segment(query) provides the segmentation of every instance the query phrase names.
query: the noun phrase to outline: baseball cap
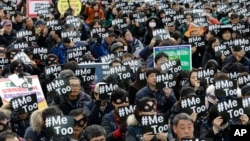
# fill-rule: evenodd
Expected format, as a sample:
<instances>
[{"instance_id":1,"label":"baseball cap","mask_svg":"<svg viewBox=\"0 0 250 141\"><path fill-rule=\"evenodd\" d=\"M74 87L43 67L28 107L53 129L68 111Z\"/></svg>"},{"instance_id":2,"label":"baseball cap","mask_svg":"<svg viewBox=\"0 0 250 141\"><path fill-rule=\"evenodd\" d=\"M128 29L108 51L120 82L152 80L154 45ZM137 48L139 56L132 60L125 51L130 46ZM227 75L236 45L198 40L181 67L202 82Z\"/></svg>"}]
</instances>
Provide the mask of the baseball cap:
<instances>
[{"instance_id":1,"label":"baseball cap","mask_svg":"<svg viewBox=\"0 0 250 141\"><path fill-rule=\"evenodd\" d=\"M4 20L3 22L3 26L12 25L12 22L9 20Z\"/></svg>"},{"instance_id":2,"label":"baseball cap","mask_svg":"<svg viewBox=\"0 0 250 141\"><path fill-rule=\"evenodd\" d=\"M115 42L117 43L113 43L111 47L111 52L112 52L117 49L121 47L124 48L123 44L120 42Z\"/></svg>"}]
</instances>

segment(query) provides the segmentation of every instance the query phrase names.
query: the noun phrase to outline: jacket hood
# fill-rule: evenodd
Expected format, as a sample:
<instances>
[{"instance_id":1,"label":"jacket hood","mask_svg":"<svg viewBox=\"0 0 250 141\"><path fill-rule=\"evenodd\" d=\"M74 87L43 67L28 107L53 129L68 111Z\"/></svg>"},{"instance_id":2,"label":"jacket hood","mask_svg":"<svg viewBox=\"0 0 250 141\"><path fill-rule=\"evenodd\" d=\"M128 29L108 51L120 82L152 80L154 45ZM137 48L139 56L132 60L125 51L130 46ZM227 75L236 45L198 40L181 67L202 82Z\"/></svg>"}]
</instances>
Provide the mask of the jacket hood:
<instances>
[{"instance_id":1,"label":"jacket hood","mask_svg":"<svg viewBox=\"0 0 250 141\"><path fill-rule=\"evenodd\" d=\"M39 109L35 111L31 114L30 121L30 125L32 129L33 130L37 132L41 132L43 127L44 122L42 118L42 113L45 108L41 108L43 109Z\"/></svg>"},{"instance_id":2,"label":"jacket hood","mask_svg":"<svg viewBox=\"0 0 250 141\"><path fill-rule=\"evenodd\" d=\"M127 119L127 126L134 126L138 124L138 120L136 119L134 114L132 114L128 116Z\"/></svg>"}]
</instances>

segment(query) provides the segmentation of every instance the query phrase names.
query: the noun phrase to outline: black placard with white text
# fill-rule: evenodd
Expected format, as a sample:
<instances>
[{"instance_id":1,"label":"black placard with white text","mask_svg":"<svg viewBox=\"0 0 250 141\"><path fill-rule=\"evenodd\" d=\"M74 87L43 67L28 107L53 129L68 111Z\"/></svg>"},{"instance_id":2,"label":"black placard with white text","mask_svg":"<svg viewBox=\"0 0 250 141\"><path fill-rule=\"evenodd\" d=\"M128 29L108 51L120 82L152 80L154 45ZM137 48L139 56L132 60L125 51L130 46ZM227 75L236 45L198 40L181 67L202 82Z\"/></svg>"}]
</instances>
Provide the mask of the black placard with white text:
<instances>
[{"instance_id":1,"label":"black placard with white text","mask_svg":"<svg viewBox=\"0 0 250 141\"><path fill-rule=\"evenodd\" d=\"M187 97L181 98L181 111L191 115L193 113L197 113L199 115L204 115L206 113L205 100L205 96L191 96Z\"/></svg>"},{"instance_id":2,"label":"black placard with white text","mask_svg":"<svg viewBox=\"0 0 250 141\"><path fill-rule=\"evenodd\" d=\"M100 99L106 100L104 99L110 99L111 93L120 86L116 85L118 84L100 84L99 87L99 93Z\"/></svg>"},{"instance_id":3,"label":"black placard with white text","mask_svg":"<svg viewBox=\"0 0 250 141\"><path fill-rule=\"evenodd\" d=\"M47 84L46 86L48 93L49 96L53 97L57 95L66 95L70 93L71 93L71 87L69 81L69 79L63 78L57 78Z\"/></svg>"},{"instance_id":4,"label":"black placard with white text","mask_svg":"<svg viewBox=\"0 0 250 141\"><path fill-rule=\"evenodd\" d=\"M75 73L75 76L81 78L82 82L91 82L95 80L95 68L80 68L76 69L74 73Z\"/></svg>"},{"instance_id":5,"label":"black placard with white text","mask_svg":"<svg viewBox=\"0 0 250 141\"><path fill-rule=\"evenodd\" d=\"M218 80L216 81L215 82L215 95L218 97L224 97L233 96L237 96L237 81L233 80Z\"/></svg>"}]
</instances>

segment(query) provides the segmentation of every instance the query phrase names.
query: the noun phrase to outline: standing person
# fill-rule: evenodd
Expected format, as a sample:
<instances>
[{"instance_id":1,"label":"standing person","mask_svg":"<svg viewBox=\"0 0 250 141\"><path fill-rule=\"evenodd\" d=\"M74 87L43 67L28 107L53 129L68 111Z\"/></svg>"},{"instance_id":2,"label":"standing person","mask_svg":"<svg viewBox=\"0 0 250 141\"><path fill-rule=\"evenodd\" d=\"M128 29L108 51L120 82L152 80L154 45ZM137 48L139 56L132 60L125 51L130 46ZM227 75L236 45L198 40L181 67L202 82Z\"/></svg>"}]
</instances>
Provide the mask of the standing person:
<instances>
[{"instance_id":1,"label":"standing person","mask_svg":"<svg viewBox=\"0 0 250 141\"><path fill-rule=\"evenodd\" d=\"M173 130L176 135L176 138L172 141L181 141L183 139L187 138L191 139L189 138L194 138L194 122L191 116L185 113L180 113L176 115L173 120Z\"/></svg>"},{"instance_id":2,"label":"standing person","mask_svg":"<svg viewBox=\"0 0 250 141\"><path fill-rule=\"evenodd\" d=\"M103 117L101 125L103 126L107 134L106 136L107 140L108 141L115 141L113 140L120 141L124 141L125 139L125 134L127 129L127 125L121 121L121 119L118 114L118 108L120 107L129 106L129 102L128 95L127 91L121 88L117 88L112 92L110 100L114 108L111 112L107 114Z\"/></svg>"},{"instance_id":3,"label":"standing person","mask_svg":"<svg viewBox=\"0 0 250 141\"><path fill-rule=\"evenodd\" d=\"M158 112L164 113L168 113L169 111L176 101L176 99L173 92L170 88L164 88L160 90L156 88L156 74L160 73L160 71L158 69L154 68L150 68L146 71L146 75L147 85L141 89L136 93L135 101L135 105L138 101L138 100L142 98L142 97L146 97L155 98L157 101L157 108Z\"/></svg>"},{"instance_id":4,"label":"standing person","mask_svg":"<svg viewBox=\"0 0 250 141\"><path fill-rule=\"evenodd\" d=\"M106 141L105 135L106 137L106 132L104 128L102 126L98 125L94 125L96 124L92 125L91 125L87 127L86 128L84 131L84 136L86 141L98 141L96 140L101 141Z\"/></svg>"}]
</instances>

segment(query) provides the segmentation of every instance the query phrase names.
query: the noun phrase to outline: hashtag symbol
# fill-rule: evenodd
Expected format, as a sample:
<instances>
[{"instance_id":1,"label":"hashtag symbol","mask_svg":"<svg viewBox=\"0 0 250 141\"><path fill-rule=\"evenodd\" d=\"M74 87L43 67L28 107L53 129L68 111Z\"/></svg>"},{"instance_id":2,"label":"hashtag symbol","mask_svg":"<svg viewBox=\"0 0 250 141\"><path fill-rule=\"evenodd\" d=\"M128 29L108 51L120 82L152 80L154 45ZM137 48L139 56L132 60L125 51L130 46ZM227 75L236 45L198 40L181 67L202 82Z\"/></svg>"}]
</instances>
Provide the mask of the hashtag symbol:
<instances>
[{"instance_id":1,"label":"hashtag symbol","mask_svg":"<svg viewBox=\"0 0 250 141\"><path fill-rule=\"evenodd\" d=\"M156 77L156 82L161 82L161 77L162 76L158 75Z\"/></svg>"},{"instance_id":2,"label":"hashtag symbol","mask_svg":"<svg viewBox=\"0 0 250 141\"><path fill-rule=\"evenodd\" d=\"M234 43L235 45L239 45L239 41L236 39Z\"/></svg>"},{"instance_id":3,"label":"hashtag symbol","mask_svg":"<svg viewBox=\"0 0 250 141\"><path fill-rule=\"evenodd\" d=\"M49 93L50 92L52 91L52 87L51 84L47 84L46 86Z\"/></svg>"},{"instance_id":4,"label":"hashtag symbol","mask_svg":"<svg viewBox=\"0 0 250 141\"><path fill-rule=\"evenodd\" d=\"M187 99L182 99L181 102L181 106L182 108L186 108L187 106Z\"/></svg>"},{"instance_id":5,"label":"hashtag symbol","mask_svg":"<svg viewBox=\"0 0 250 141\"><path fill-rule=\"evenodd\" d=\"M37 48L34 48L33 50L33 54L37 54L38 50L37 52Z\"/></svg>"},{"instance_id":6,"label":"hashtag symbol","mask_svg":"<svg viewBox=\"0 0 250 141\"><path fill-rule=\"evenodd\" d=\"M141 123L142 121L142 125L147 125L148 123L148 117L146 116L142 116Z\"/></svg>"},{"instance_id":7,"label":"hashtag symbol","mask_svg":"<svg viewBox=\"0 0 250 141\"><path fill-rule=\"evenodd\" d=\"M122 117L126 115L125 114L124 108L120 108L119 110L119 114L121 118Z\"/></svg>"},{"instance_id":8,"label":"hashtag symbol","mask_svg":"<svg viewBox=\"0 0 250 141\"><path fill-rule=\"evenodd\" d=\"M51 72L50 68L47 68L46 70L46 74L50 74Z\"/></svg>"},{"instance_id":9,"label":"hashtag symbol","mask_svg":"<svg viewBox=\"0 0 250 141\"><path fill-rule=\"evenodd\" d=\"M245 98L243 99L242 100L243 108L248 107L248 103L250 102L250 98Z\"/></svg>"},{"instance_id":10,"label":"hashtag symbol","mask_svg":"<svg viewBox=\"0 0 250 141\"><path fill-rule=\"evenodd\" d=\"M78 69L75 70L75 75L78 76L80 76L80 70Z\"/></svg>"},{"instance_id":11,"label":"hashtag symbol","mask_svg":"<svg viewBox=\"0 0 250 141\"><path fill-rule=\"evenodd\" d=\"M72 57L73 55L71 51L69 54L68 52L68 59L74 58Z\"/></svg>"},{"instance_id":12,"label":"hashtag symbol","mask_svg":"<svg viewBox=\"0 0 250 141\"><path fill-rule=\"evenodd\" d=\"M12 104L13 109L19 108L18 107L19 105L17 100L14 100L13 99Z\"/></svg>"},{"instance_id":13,"label":"hashtag symbol","mask_svg":"<svg viewBox=\"0 0 250 141\"><path fill-rule=\"evenodd\" d=\"M216 81L218 82L215 82L215 89L220 89L221 87L220 88L221 84L220 86L220 81Z\"/></svg>"},{"instance_id":14,"label":"hashtag symbol","mask_svg":"<svg viewBox=\"0 0 250 141\"><path fill-rule=\"evenodd\" d=\"M110 68L110 74L114 74L115 72L114 68L112 68L114 67Z\"/></svg>"},{"instance_id":15,"label":"hashtag symbol","mask_svg":"<svg viewBox=\"0 0 250 141\"><path fill-rule=\"evenodd\" d=\"M46 127L50 127L51 125L51 117L47 117L45 121L45 125Z\"/></svg>"},{"instance_id":16,"label":"hashtag symbol","mask_svg":"<svg viewBox=\"0 0 250 141\"><path fill-rule=\"evenodd\" d=\"M139 79L142 80L144 80L145 76L145 74L144 73L140 73L139 75Z\"/></svg>"},{"instance_id":17,"label":"hashtag symbol","mask_svg":"<svg viewBox=\"0 0 250 141\"><path fill-rule=\"evenodd\" d=\"M161 70L164 71L166 70L166 65L165 67L164 62L161 66Z\"/></svg>"},{"instance_id":18,"label":"hashtag symbol","mask_svg":"<svg viewBox=\"0 0 250 141\"><path fill-rule=\"evenodd\" d=\"M104 86L99 86L99 93L102 94L105 92Z\"/></svg>"},{"instance_id":19,"label":"hashtag symbol","mask_svg":"<svg viewBox=\"0 0 250 141\"><path fill-rule=\"evenodd\" d=\"M242 85L244 83L243 78L244 77L238 77L238 81L239 85Z\"/></svg>"},{"instance_id":20,"label":"hashtag symbol","mask_svg":"<svg viewBox=\"0 0 250 141\"><path fill-rule=\"evenodd\" d=\"M198 71L198 75L197 73L198 77L197 75L198 78L202 78L202 71Z\"/></svg>"},{"instance_id":21,"label":"hashtag symbol","mask_svg":"<svg viewBox=\"0 0 250 141\"><path fill-rule=\"evenodd\" d=\"M218 112L220 112L224 110L224 107L222 102L220 103L218 103L217 106Z\"/></svg>"}]
</instances>

